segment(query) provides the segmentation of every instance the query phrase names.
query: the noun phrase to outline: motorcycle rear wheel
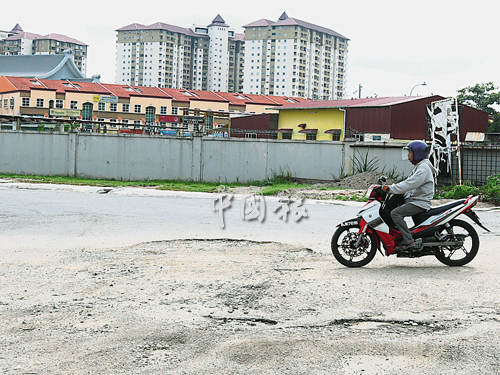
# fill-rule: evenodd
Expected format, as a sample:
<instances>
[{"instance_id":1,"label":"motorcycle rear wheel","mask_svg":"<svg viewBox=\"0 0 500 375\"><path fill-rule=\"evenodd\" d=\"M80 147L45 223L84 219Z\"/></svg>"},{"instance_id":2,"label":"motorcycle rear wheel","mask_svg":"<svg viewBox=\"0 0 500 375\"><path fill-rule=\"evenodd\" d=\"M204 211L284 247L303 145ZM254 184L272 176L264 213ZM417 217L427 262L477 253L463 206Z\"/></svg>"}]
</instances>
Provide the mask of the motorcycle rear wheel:
<instances>
[{"instance_id":1,"label":"motorcycle rear wheel","mask_svg":"<svg viewBox=\"0 0 500 375\"><path fill-rule=\"evenodd\" d=\"M334 234L331 241L331 246L332 252L337 261L343 265L349 267L361 267L366 265L373 260L377 250L377 244L374 235L370 233L364 234L359 246L355 246L360 234L360 225L353 225L351 226L342 226L337 229Z\"/></svg>"},{"instance_id":2,"label":"motorcycle rear wheel","mask_svg":"<svg viewBox=\"0 0 500 375\"><path fill-rule=\"evenodd\" d=\"M445 228L441 231L441 235L445 235L447 241L459 239L463 242L459 245L453 246L441 246L434 256L442 263L449 266L462 266L472 261L477 254L479 249L479 237L473 226L467 222L460 220L451 220L449 228Z\"/></svg>"}]
</instances>

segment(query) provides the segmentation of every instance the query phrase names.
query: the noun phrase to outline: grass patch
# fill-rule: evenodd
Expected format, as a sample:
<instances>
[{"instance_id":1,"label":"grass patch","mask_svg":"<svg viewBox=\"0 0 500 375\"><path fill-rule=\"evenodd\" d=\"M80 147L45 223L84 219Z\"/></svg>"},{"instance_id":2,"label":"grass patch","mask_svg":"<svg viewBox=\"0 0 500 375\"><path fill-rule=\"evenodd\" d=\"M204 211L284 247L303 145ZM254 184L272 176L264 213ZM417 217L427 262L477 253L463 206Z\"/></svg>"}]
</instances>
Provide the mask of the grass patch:
<instances>
[{"instance_id":1,"label":"grass patch","mask_svg":"<svg viewBox=\"0 0 500 375\"><path fill-rule=\"evenodd\" d=\"M149 187L161 190L183 191L194 192L219 192L223 189L232 188L242 186L255 186L264 187L263 192L264 195L273 195L285 190L295 188L306 187L309 185L298 184L286 178L278 177L263 181L255 181L247 184L237 183L229 183L223 184L212 182L186 181L184 180L159 180L137 181L123 181L108 179L97 179L79 178L59 176L48 176L32 175L28 176L22 175L0 174L0 178L17 180L21 182L34 183L45 183L84 186L111 187Z\"/></svg>"},{"instance_id":2,"label":"grass patch","mask_svg":"<svg viewBox=\"0 0 500 375\"><path fill-rule=\"evenodd\" d=\"M368 200L365 195L352 194L354 195L339 195L334 197L333 199L343 201L348 201L367 202Z\"/></svg>"}]
</instances>

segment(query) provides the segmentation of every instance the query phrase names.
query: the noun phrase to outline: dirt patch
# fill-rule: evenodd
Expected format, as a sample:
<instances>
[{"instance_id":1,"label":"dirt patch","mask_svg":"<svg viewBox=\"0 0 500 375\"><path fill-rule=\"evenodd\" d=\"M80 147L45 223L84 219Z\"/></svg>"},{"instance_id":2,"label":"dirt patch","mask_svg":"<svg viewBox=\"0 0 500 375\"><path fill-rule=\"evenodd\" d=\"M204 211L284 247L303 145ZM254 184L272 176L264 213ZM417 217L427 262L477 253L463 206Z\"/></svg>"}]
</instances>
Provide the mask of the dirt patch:
<instances>
[{"instance_id":1,"label":"dirt patch","mask_svg":"<svg viewBox=\"0 0 500 375\"><path fill-rule=\"evenodd\" d=\"M373 184L377 184L377 180L381 174L377 172L366 172L354 175L339 180L330 182L313 184L309 187L291 188L278 193L277 196L298 199L306 198L311 199L350 199L363 196L367 188ZM245 187L229 188L228 191L237 194L258 194L265 188L254 186ZM388 178L386 184L391 184L395 181Z\"/></svg>"},{"instance_id":2,"label":"dirt patch","mask_svg":"<svg viewBox=\"0 0 500 375\"><path fill-rule=\"evenodd\" d=\"M291 199L302 199L329 200L362 200L367 190L371 185L376 184L378 179L381 175L379 172L371 171L349 176L341 180L325 183L319 183L313 184L309 187L304 187L287 189L278 193L277 196L282 197L287 197ZM230 193L249 195L258 194L265 188L254 186L240 187L227 189ZM479 201L476 206L478 208L490 208L495 206L493 202ZM431 201L433 206L437 206L454 201L453 199L439 199ZM385 185L390 185L398 182L388 177Z\"/></svg>"},{"instance_id":3,"label":"dirt patch","mask_svg":"<svg viewBox=\"0 0 500 375\"><path fill-rule=\"evenodd\" d=\"M275 243L222 240L186 240L144 243L125 248L100 250L84 249L42 252L36 249L2 254L0 266L0 373L15 374L281 374L315 374L348 373L395 373L402 374L443 373L452 365L464 373L474 373L478 362L485 373L495 373L498 356L497 344L498 330L492 329L495 315L484 300L481 304L466 296L481 293L492 295L493 282L486 290L480 271L466 279L446 274L447 289L435 283L434 267L403 268L387 271L383 268L350 270L333 263L331 256L314 253L308 249ZM489 323L484 329L471 330L471 319L482 325ZM460 356L434 355L444 350L458 352ZM439 309L426 303L439 298ZM468 316L461 322L457 323L456 314Z\"/></svg>"}]
</instances>

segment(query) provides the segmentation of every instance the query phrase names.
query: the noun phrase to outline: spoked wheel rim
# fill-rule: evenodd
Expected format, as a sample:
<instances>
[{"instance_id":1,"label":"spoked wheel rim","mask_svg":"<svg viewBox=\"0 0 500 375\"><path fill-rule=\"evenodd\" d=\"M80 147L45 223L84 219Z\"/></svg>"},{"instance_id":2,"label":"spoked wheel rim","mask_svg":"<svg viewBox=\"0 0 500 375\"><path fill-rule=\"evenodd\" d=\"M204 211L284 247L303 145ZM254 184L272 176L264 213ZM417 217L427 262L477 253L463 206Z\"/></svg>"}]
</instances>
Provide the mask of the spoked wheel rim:
<instances>
[{"instance_id":1,"label":"spoked wheel rim","mask_svg":"<svg viewBox=\"0 0 500 375\"><path fill-rule=\"evenodd\" d=\"M479 246L479 239L477 233L469 223L459 220L452 220L449 227L445 228L441 231L441 235L445 236L443 240L449 242L454 241L458 244L450 246L441 246L438 253L436 254L436 258L443 263L450 266L460 266L469 263L477 254Z\"/></svg>"}]
</instances>

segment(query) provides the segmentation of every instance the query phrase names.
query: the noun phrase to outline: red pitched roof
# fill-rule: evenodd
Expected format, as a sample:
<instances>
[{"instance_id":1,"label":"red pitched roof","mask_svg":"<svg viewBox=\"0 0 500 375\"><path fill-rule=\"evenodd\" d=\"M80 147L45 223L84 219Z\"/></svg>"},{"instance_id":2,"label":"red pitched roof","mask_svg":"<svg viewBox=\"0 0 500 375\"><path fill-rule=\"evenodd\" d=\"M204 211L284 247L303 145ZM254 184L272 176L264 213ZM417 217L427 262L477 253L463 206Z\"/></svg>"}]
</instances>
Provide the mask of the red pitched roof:
<instances>
[{"instance_id":1,"label":"red pitched roof","mask_svg":"<svg viewBox=\"0 0 500 375\"><path fill-rule=\"evenodd\" d=\"M141 24L135 23L134 23L127 26L120 28L114 31L128 31L144 29L146 26Z\"/></svg>"},{"instance_id":2,"label":"red pitched roof","mask_svg":"<svg viewBox=\"0 0 500 375\"><path fill-rule=\"evenodd\" d=\"M148 26L136 23L120 28L114 31L124 31L147 30L167 30L172 32L181 33L189 36L193 36L205 38L208 38L208 35L198 34L194 33L192 29L186 28L181 27L160 22L155 23Z\"/></svg>"},{"instance_id":3,"label":"red pitched roof","mask_svg":"<svg viewBox=\"0 0 500 375\"><path fill-rule=\"evenodd\" d=\"M349 39L338 33L330 29L310 23L293 18L288 17L288 15L284 12L281 16L278 21L274 22L266 19L261 19L244 26L244 28L255 27L277 26L298 25L324 33L342 38L348 40Z\"/></svg>"},{"instance_id":4,"label":"red pitched roof","mask_svg":"<svg viewBox=\"0 0 500 375\"><path fill-rule=\"evenodd\" d=\"M33 40L37 39L41 37L41 35L34 33L24 32L20 32L18 33L13 35L3 40L7 40L7 41L11 40L28 39Z\"/></svg>"},{"instance_id":5,"label":"red pitched roof","mask_svg":"<svg viewBox=\"0 0 500 375\"><path fill-rule=\"evenodd\" d=\"M251 27L257 27L268 26L274 23L275 22L265 19L260 19L260 20L253 22L247 25L243 26L244 28Z\"/></svg>"},{"instance_id":6,"label":"red pitched roof","mask_svg":"<svg viewBox=\"0 0 500 375\"><path fill-rule=\"evenodd\" d=\"M38 37L38 39L45 39L56 40L61 42L72 43L82 45L88 45L76 39L69 37L65 35L52 33L53 34L50 34Z\"/></svg>"},{"instance_id":7,"label":"red pitched roof","mask_svg":"<svg viewBox=\"0 0 500 375\"><path fill-rule=\"evenodd\" d=\"M24 91L29 91L32 89L47 89L46 85L41 82L43 81L36 78L16 77L11 77L5 77L5 79L9 81L15 90Z\"/></svg>"},{"instance_id":8,"label":"red pitched roof","mask_svg":"<svg viewBox=\"0 0 500 375\"><path fill-rule=\"evenodd\" d=\"M102 95L112 95L124 98L129 98L133 96L139 96L171 99L177 102L205 101L229 103L231 105L237 105L244 106L248 104L285 107L294 106L304 107L307 103L317 105L322 101L312 101L300 98L292 98L284 96L271 96L252 94L233 93L209 91L179 89L152 87L148 87L113 84L104 84L97 82L89 82L52 80L22 77L3 77L6 81L4 86L13 91L30 91L31 89L50 90L60 93L73 92L92 93Z\"/></svg>"},{"instance_id":9,"label":"red pitched roof","mask_svg":"<svg viewBox=\"0 0 500 375\"><path fill-rule=\"evenodd\" d=\"M233 105L237 105L244 106L248 103L252 103L252 101L243 94L233 93L221 92L217 92L217 96L218 95Z\"/></svg>"},{"instance_id":10,"label":"red pitched roof","mask_svg":"<svg viewBox=\"0 0 500 375\"><path fill-rule=\"evenodd\" d=\"M44 36L34 33L24 32L20 32L5 39L6 40L17 40L21 39L42 40L48 39L49 40L56 40L61 42L72 43L82 45L88 45L80 41L61 34L49 34Z\"/></svg>"}]
</instances>

